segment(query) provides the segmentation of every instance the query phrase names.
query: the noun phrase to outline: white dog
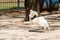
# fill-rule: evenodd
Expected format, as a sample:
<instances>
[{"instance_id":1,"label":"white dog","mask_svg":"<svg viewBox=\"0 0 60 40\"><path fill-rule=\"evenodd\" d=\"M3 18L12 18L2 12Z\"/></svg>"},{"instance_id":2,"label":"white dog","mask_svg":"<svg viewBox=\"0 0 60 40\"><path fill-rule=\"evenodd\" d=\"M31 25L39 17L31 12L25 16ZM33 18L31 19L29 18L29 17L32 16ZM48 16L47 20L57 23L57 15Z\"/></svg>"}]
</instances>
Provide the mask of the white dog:
<instances>
[{"instance_id":1,"label":"white dog","mask_svg":"<svg viewBox=\"0 0 60 40\"><path fill-rule=\"evenodd\" d=\"M47 20L43 17L42 16L34 18L32 21L31 18L33 18L35 15L38 16L38 12L36 11L30 10L29 19L31 20L30 23L33 24L37 24L45 29L49 28L48 29L50 30L49 24L48 24ZM43 12L41 13L46 13L44 12Z\"/></svg>"}]
</instances>

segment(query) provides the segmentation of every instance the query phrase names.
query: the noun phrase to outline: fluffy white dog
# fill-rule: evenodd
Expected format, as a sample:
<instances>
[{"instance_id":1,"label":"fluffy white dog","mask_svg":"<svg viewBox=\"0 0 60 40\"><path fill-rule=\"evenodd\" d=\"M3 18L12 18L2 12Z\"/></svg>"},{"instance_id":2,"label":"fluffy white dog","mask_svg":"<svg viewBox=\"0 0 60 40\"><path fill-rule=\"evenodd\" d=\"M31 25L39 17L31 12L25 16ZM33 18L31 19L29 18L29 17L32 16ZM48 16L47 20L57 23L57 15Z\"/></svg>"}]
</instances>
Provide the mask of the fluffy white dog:
<instances>
[{"instance_id":1,"label":"fluffy white dog","mask_svg":"<svg viewBox=\"0 0 60 40\"><path fill-rule=\"evenodd\" d=\"M38 12L36 11L30 10L30 14L29 15L30 23L33 24L37 24L42 27L46 30L46 29L50 30L50 29L49 25L47 21L43 16L37 17L32 20L31 21L31 17L32 19L35 15L38 16ZM46 12L41 12L44 13Z\"/></svg>"}]
</instances>

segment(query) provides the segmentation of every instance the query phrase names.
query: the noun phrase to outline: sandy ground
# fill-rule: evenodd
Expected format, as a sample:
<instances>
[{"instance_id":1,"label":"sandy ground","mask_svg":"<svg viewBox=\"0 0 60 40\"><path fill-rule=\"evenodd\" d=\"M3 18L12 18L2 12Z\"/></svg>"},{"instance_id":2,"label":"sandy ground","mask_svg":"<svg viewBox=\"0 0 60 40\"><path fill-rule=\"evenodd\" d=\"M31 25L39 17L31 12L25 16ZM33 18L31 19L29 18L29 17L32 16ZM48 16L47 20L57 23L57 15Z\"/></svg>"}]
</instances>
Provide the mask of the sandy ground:
<instances>
[{"instance_id":1,"label":"sandy ground","mask_svg":"<svg viewBox=\"0 0 60 40\"><path fill-rule=\"evenodd\" d=\"M52 14L52 15L46 15L46 16L44 16L47 20L50 25L51 31L48 31L48 30L45 33L43 29L39 29L37 26L34 26L34 27L30 27L30 25L29 24L23 24L23 21L22 20L24 20L24 18L23 17L20 17L20 18L14 18L14 17L10 17L10 16L0 16L0 40L60 40L60 14ZM33 30L38 30L34 32ZM32 30L32 31L29 31L29 30ZM32 29L34 29L32 30Z\"/></svg>"}]
</instances>

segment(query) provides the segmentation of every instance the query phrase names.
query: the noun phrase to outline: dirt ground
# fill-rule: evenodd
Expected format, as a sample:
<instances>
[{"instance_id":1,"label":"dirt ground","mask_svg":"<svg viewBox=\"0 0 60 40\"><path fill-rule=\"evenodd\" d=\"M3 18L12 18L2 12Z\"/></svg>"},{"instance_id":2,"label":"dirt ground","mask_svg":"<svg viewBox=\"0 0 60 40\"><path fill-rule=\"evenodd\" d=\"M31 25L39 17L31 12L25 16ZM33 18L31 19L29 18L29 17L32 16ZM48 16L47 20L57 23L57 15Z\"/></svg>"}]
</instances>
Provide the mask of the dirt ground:
<instances>
[{"instance_id":1,"label":"dirt ground","mask_svg":"<svg viewBox=\"0 0 60 40\"><path fill-rule=\"evenodd\" d=\"M22 12L22 14L18 13L16 15L16 12L14 12L10 14L8 12L5 14L0 16L0 40L60 40L60 14L51 14L47 15L45 14L44 16L50 25L51 30L49 32L48 29L45 33L43 29L39 28L36 26L32 27L28 24L23 24L23 19L24 21L25 16ZM18 16L18 14L19 14L19 15ZM30 30L30 31L29 32L29 30Z\"/></svg>"}]
</instances>

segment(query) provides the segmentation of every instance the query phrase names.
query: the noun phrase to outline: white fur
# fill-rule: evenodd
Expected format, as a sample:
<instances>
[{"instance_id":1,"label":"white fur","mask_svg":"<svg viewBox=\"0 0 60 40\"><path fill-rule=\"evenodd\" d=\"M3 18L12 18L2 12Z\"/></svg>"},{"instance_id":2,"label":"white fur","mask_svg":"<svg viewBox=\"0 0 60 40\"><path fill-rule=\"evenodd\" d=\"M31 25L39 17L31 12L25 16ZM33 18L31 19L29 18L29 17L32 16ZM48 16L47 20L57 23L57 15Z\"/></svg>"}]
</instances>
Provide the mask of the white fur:
<instances>
[{"instance_id":1,"label":"white fur","mask_svg":"<svg viewBox=\"0 0 60 40\"><path fill-rule=\"evenodd\" d=\"M44 29L48 28L50 30L49 24L48 24L47 20L43 17L39 17L35 18L30 22L34 24L40 24L38 25L44 28Z\"/></svg>"}]
</instances>

